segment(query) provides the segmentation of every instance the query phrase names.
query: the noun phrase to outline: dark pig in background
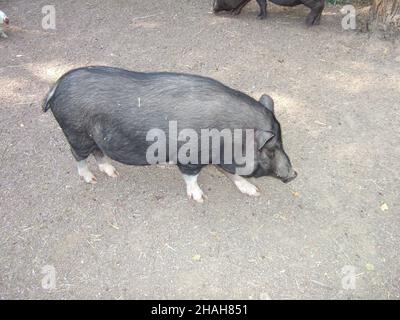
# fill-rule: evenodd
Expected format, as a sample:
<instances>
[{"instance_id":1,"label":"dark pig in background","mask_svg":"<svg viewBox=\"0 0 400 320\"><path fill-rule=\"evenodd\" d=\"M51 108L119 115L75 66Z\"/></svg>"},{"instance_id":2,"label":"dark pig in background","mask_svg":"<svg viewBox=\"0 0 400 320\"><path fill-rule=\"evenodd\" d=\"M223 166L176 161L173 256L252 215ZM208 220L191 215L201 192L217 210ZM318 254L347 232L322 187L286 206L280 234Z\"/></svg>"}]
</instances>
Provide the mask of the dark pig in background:
<instances>
[{"instance_id":1,"label":"dark pig in background","mask_svg":"<svg viewBox=\"0 0 400 320\"><path fill-rule=\"evenodd\" d=\"M296 6L302 4L306 6L311 9L309 14L306 19L306 24L309 26L314 25L320 23L321 15L325 5L325 0L268 0L277 5L291 7ZM214 0L213 5L213 11L216 13L222 11L229 11L236 15L240 13L244 6L252 0ZM260 8L260 12L257 18L264 19L267 17L267 0L256 0Z\"/></svg>"},{"instance_id":2,"label":"dark pig in background","mask_svg":"<svg viewBox=\"0 0 400 320\"><path fill-rule=\"evenodd\" d=\"M70 71L62 76L49 92L43 104L43 111L51 110L63 131L71 147L71 151L77 162L79 175L88 183L96 183L96 178L87 166L87 158L93 154L101 171L112 177L117 177L117 170L107 161L105 156L122 163L130 165L149 165L147 151L155 141L149 141L148 133L155 129L171 134L171 122L176 123L180 130L186 128L199 132L205 128L220 130L250 129L254 131L254 138L251 142L254 152L252 171L244 176L252 177L273 176L287 183L298 175L293 169L290 161L283 148L280 125L274 114L272 98L264 94L258 101L237 90L232 89L213 79L195 75L174 73L140 73L117 68L95 66L81 68ZM259 195L258 188L239 175L235 163L214 163L211 158L206 158L206 162L202 161L185 163L178 159L174 160L182 174L186 183L188 196L199 202L203 201L204 195L197 183L197 177L203 167L208 164L215 164L232 180L242 193L254 196ZM169 162L176 156L169 151L165 157L165 162ZM206 153L210 151L199 148L198 159L201 152ZM222 142L219 148L225 148ZM223 154L223 149L217 151Z\"/></svg>"}]
</instances>

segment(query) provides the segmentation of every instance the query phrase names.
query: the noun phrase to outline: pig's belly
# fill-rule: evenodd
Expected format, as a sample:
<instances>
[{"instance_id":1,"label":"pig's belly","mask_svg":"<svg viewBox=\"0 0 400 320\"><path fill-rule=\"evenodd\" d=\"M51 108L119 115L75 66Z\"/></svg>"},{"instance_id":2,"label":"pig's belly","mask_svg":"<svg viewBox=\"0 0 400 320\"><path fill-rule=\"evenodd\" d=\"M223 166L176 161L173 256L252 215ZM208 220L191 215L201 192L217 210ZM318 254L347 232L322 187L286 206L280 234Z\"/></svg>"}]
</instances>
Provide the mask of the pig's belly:
<instances>
[{"instance_id":1,"label":"pig's belly","mask_svg":"<svg viewBox=\"0 0 400 320\"><path fill-rule=\"evenodd\" d=\"M129 165L149 165L146 158L146 148L143 152L139 151L141 148L140 146L136 147L135 145L129 146L131 147L119 148L119 149L115 146L104 145L100 147L103 152L111 159L124 164Z\"/></svg>"},{"instance_id":2,"label":"pig's belly","mask_svg":"<svg viewBox=\"0 0 400 320\"><path fill-rule=\"evenodd\" d=\"M269 0L273 3L277 5L289 7L293 7L301 4L303 3L299 0Z\"/></svg>"},{"instance_id":3,"label":"pig's belly","mask_svg":"<svg viewBox=\"0 0 400 320\"><path fill-rule=\"evenodd\" d=\"M112 131L108 130L99 134L95 134L93 137L98 147L110 158L116 161L129 165L148 165L146 157L146 152L148 148L153 142L149 141L146 141L146 134L136 134L129 135L119 130L113 129Z\"/></svg>"}]
</instances>

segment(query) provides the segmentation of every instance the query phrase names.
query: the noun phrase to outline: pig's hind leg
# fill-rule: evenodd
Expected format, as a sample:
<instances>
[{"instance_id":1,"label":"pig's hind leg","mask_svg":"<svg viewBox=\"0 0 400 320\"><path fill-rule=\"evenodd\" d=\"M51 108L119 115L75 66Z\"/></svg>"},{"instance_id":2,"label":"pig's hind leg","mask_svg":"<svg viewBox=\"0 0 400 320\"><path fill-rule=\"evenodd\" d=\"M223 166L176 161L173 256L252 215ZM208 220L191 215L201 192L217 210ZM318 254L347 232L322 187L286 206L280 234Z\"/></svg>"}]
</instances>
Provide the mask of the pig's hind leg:
<instances>
[{"instance_id":1,"label":"pig's hind leg","mask_svg":"<svg viewBox=\"0 0 400 320\"><path fill-rule=\"evenodd\" d=\"M233 174L229 173L221 168L217 167L221 171L232 181L239 190L241 192L248 195L253 196L259 196L260 194L258 187L252 184L242 177L236 174Z\"/></svg>"},{"instance_id":2,"label":"pig's hind leg","mask_svg":"<svg viewBox=\"0 0 400 320\"><path fill-rule=\"evenodd\" d=\"M257 2L260 8L260 12L258 16L257 15L258 19L265 19L267 16L267 1L265 0L257 0Z\"/></svg>"},{"instance_id":3,"label":"pig's hind leg","mask_svg":"<svg viewBox=\"0 0 400 320\"><path fill-rule=\"evenodd\" d=\"M98 165L99 170L102 172L103 172L109 176L114 178L118 176L119 174L115 167L113 166L109 163L108 162L103 152L99 149L95 149L93 152L93 154L95 158Z\"/></svg>"},{"instance_id":4,"label":"pig's hind leg","mask_svg":"<svg viewBox=\"0 0 400 320\"><path fill-rule=\"evenodd\" d=\"M302 3L306 6L310 8L311 10L309 14L306 19L306 24L307 26L318 25L320 22L321 16L325 5L325 1L323 0L301 0Z\"/></svg>"},{"instance_id":5,"label":"pig's hind leg","mask_svg":"<svg viewBox=\"0 0 400 320\"><path fill-rule=\"evenodd\" d=\"M243 7L247 5L251 0L243 0L236 8L232 9L231 13L234 15L239 15L243 8Z\"/></svg>"},{"instance_id":6,"label":"pig's hind leg","mask_svg":"<svg viewBox=\"0 0 400 320\"><path fill-rule=\"evenodd\" d=\"M79 176L81 176L86 183L96 184L97 180L93 173L92 173L88 167L87 160L88 157L96 146L93 141L79 135L73 135L69 134L66 135L71 147L71 151L73 155L77 162L77 167Z\"/></svg>"}]
</instances>

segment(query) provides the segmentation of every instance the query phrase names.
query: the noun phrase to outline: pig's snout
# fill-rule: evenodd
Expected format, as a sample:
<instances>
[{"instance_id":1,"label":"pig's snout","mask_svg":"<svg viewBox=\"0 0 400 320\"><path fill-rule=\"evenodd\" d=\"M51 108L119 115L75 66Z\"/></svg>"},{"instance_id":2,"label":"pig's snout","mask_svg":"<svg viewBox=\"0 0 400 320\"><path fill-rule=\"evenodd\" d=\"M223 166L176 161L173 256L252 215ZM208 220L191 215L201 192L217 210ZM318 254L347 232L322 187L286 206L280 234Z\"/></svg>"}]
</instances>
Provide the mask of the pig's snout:
<instances>
[{"instance_id":1,"label":"pig's snout","mask_svg":"<svg viewBox=\"0 0 400 320\"><path fill-rule=\"evenodd\" d=\"M293 170L292 169L292 174L286 178L281 180L285 183L288 183L295 179L297 176L297 172Z\"/></svg>"},{"instance_id":2,"label":"pig's snout","mask_svg":"<svg viewBox=\"0 0 400 320\"><path fill-rule=\"evenodd\" d=\"M8 17L5 17L3 21L4 21L5 25L9 25L10 21Z\"/></svg>"}]
</instances>

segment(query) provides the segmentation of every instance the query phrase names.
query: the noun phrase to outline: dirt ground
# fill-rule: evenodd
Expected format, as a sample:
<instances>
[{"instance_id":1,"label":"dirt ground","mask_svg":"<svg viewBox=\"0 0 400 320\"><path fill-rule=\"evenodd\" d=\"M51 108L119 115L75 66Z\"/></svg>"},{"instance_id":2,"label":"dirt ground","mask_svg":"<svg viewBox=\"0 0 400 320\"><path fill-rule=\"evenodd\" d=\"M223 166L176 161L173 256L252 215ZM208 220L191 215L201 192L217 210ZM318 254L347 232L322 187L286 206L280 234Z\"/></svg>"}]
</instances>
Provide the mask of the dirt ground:
<instances>
[{"instance_id":1,"label":"dirt ground","mask_svg":"<svg viewBox=\"0 0 400 320\"><path fill-rule=\"evenodd\" d=\"M7 38L0 41L0 298L57 299L103 298L124 299L238 298L243 299L366 299L400 299L399 218L400 126L400 51L398 43L383 42L366 34L341 30L339 7L327 7L320 26L306 29L304 22L308 10L303 7L283 9L271 4L267 21L256 20L258 9L255 1L236 17L225 14L216 16L211 13L211 1L177 0L155 1L53 0L56 10L56 30L41 29L42 8L48 1L0 1L0 8L12 19ZM50 85L68 69L85 65L110 65L141 71L177 71L211 76L258 99L264 92L274 97L277 116L282 126L285 147L300 177L287 185L269 177L252 180L263 192L257 199L242 195L227 178L210 166L203 171L198 180L208 197L203 205L187 200L183 178L174 166L132 167L116 163L121 176L116 179L106 177L89 161L98 179L97 185L88 185L79 179L73 158L63 135L51 113L42 113L40 104ZM42 283L54 274L55 286Z\"/></svg>"}]
</instances>

